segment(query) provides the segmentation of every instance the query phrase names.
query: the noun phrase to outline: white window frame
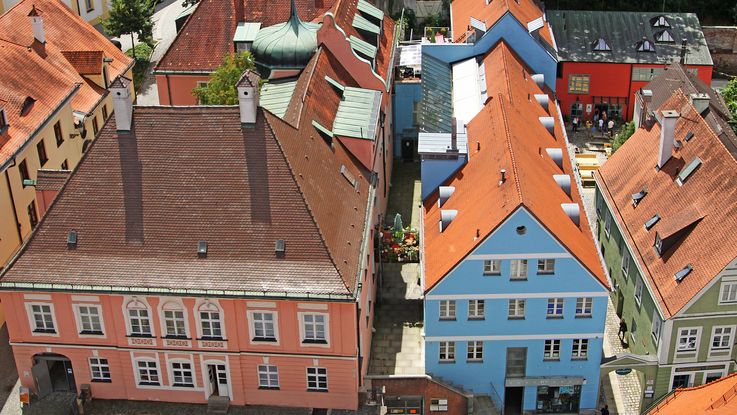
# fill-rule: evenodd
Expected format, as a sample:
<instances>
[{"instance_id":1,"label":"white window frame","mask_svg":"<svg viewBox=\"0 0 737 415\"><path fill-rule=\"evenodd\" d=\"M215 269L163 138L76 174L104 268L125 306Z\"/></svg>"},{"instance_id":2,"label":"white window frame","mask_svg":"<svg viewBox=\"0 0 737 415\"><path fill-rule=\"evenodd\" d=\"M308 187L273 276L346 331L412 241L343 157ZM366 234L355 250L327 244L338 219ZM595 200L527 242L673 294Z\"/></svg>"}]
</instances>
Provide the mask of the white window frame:
<instances>
[{"instance_id":1,"label":"white window frame","mask_svg":"<svg viewBox=\"0 0 737 415\"><path fill-rule=\"evenodd\" d=\"M260 389L279 389L280 387L279 375L277 366L272 364L265 363L257 365L258 387ZM265 378L265 383L261 382ZM262 379L262 375L266 377Z\"/></svg>"},{"instance_id":2,"label":"white window frame","mask_svg":"<svg viewBox=\"0 0 737 415\"><path fill-rule=\"evenodd\" d=\"M167 359L167 366L168 374L169 386L173 388L177 388L188 389L188 390L197 388L196 375L195 367L193 361L186 359L177 358L175 359ZM191 384L181 383L175 383L175 371L181 371L182 373L181 377L184 379L185 378L184 373L185 369L181 367L175 370L174 365L185 365L183 364L189 365L189 368L191 380Z\"/></svg>"},{"instance_id":3,"label":"white window frame","mask_svg":"<svg viewBox=\"0 0 737 415\"><path fill-rule=\"evenodd\" d=\"M635 282L635 286L634 295L635 301L638 307L640 307L642 303L642 299L643 285L644 285L642 277L637 277Z\"/></svg>"},{"instance_id":4,"label":"white window frame","mask_svg":"<svg viewBox=\"0 0 737 415\"><path fill-rule=\"evenodd\" d=\"M91 382L101 382L108 383L112 382L111 374L110 370L109 359L103 357L95 356L88 359L90 371L90 376ZM107 373L107 376L104 374ZM96 373L98 374L96 377Z\"/></svg>"},{"instance_id":5,"label":"white window frame","mask_svg":"<svg viewBox=\"0 0 737 415\"><path fill-rule=\"evenodd\" d=\"M625 277L625 281L628 277L631 263L631 257L628 249L623 240L622 243L623 245L622 252L621 267L623 275Z\"/></svg>"},{"instance_id":6,"label":"white window frame","mask_svg":"<svg viewBox=\"0 0 737 415\"><path fill-rule=\"evenodd\" d=\"M735 334L735 326L725 326L721 325L712 327L711 337L709 343L709 350L721 352L722 351L731 351L734 342ZM720 338L720 343L724 343L724 337L727 337L727 347L714 347L714 342L717 336L721 337ZM729 334L725 335L723 330L729 330ZM717 334L717 330L721 330L721 333Z\"/></svg>"},{"instance_id":7,"label":"white window frame","mask_svg":"<svg viewBox=\"0 0 737 415\"><path fill-rule=\"evenodd\" d=\"M25 304L29 321L29 326L31 335L36 336L48 336L59 337L59 327L55 317L55 313L54 304L50 302L26 302ZM53 331L35 331L38 330L36 325L33 310L33 306L48 306L50 310L51 318L51 322L53 326ZM48 330L47 328L42 330Z\"/></svg>"},{"instance_id":8,"label":"white window frame","mask_svg":"<svg viewBox=\"0 0 737 415\"><path fill-rule=\"evenodd\" d=\"M525 319L526 300L524 299L509 299L508 302L508 319ZM510 313L510 311L514 311L514 313Z\"/></svg>"},{"instance_id":9,"label":"white window frame","mask_svg":"<svg viewBox=\"0 0 737 415\"><path fill-rule=\"evenodd\" d=\"M572 349L571 360L587 360L588 358L589 339L573 339L572 344Z\"/></svg>"},{"instance_id":10,"label":"white window frame","mask_svg":"<svg viewBox=\"0 0 737 415\"><path fill-rule=\"evenodd\" d=\"M560 360L561 340L559 339L550 339L544 341L544 349L543 360L550 361L555 361Z\"/></svg>"},{"instance_id":11,"label":"white window frame","mask_svg":"<svg viewBox=\"0 0 737 415\"><path fill-rule=\"evenodd\" d=\"M682 327L678 329L678 334L676 344L676 353L681 354L689 354L694 353L698 355L701 337L702 327ZM681 345L681 340L683 337L690 338L695 336L694 347L687 349L683 349L679 346ZM684 337L684 332L685 330L687 333ZM695 334L691 333L695 330Z\"/></svg>"},{"instance_id":12,"label":"white window frame","mask_svg":"<svg viewBox=\"0 0 737 415\"><path fill-rule=\"evenodd\" d=\"M157 388L162 386L161 366L157 358L144 357L140 357L133 360L133 366L136 383L137 387L153 387ZM156 382L149 382L143 383L141 376L139 365L139 362L146 362L147 366L146 368L147 376L150 376L150 372L152 369L155 370L158 381ZM153 368L149 367L150 362L154 364Z\"/></svg>"},{"instance_id":13,"label":"white window frame","mask_svg":"<svg viewBox=\"0 0 737 415\"><path fill-rule=\"evenodd\" d=\"M275 310L252 309L248 311L249 329L249 340L251 344L262 344L279 345L280 340L278 318L278 312ZM255 314L262 314L260 315L268 314L272 315L272 319L274 335L274 340L272 341L265 337L256 337L256 331L257 320ZM302 328L302 324L300 321L300 325Z\"/></svg>"},{"instance_id":14,"label":"white window frame","mask_svg":"<svg viewBox=\"0 0 737 415\"><path fill-rule=\"evenodd\" d=\"M328 376L328 372L327 368L323 367L307 367L306 371L307 391L327 392L329 389ZM314 382L317 386L313 388L310 387L310 376L314 377ZM322 382L326 385L323 387L320 386L321 378L325 379ZM309 373L312 371L314 373Z\"/></svg>"},{"instance_id":15,"label":"white window frame","mask_svg":"<svg viewBox=\"0 0 737 415\"><path fill-rule=\"evenodd\" d=\"M481 320L485 319L485 300L468 300L468 320Z\"/></svg>"},{"instance_id":16,"label":"white window frame","mask_svg":"<svg viewBox=\"0 0 737 415\"><path fill-rule=\"evenodd\" d=\"M161 329L161 335L165 338L184 338L189 339L190 335L189 336L190 331L187 310L184 306L181 301L173 300L162 300L160 307L159 314ZM166 312L168 311L174 312L178 311L182 312L182 317L184 324L184 334L182 335L177 333L172 335L168 333L167 326L167 321ZM176 329L176 324L174 326Z\"/></svg>"},{"instance_id":17,"label":"white window frame","mask_svg":"<svg viewBox=\"0 0 737 415\"><path fill-rule=\"evenodd\" d=\"M564 317L564 311L565 298L548 298L546 309L546 318L551 319L560 319ZM553 314L549 313L549 308L552 303L554 312ZM560 313L556 312L560 309Z\"/></svg>"},{"instance_id":18,"label":"white window frame","mask_svg":"<svg viewBox=\"0 0 737 415\"><path fill-rule=\"evenodd\" d=\"M720 286L719 299L718 304L721 305L732 304L737 303L737 281L723 281ZM725 294L728 296L727 300L725 300ZM728 295L733 293L733 296Z\"/></svg>"},{"instance_id":19,"label":"white window frame","mask_svg":"<svg viewBox=\"0 0 737 415\"><path fill-rule=\"evenodd\" d=\"M483 260L483 275L501 275L501 260Z\"/></svg>"},{"instance_id":20,"label":"white window frame","mask_svg":"<svg viewBox=\"0 0 737 415\"><path fill-rule=\"evenodd\" d=\"M661 318L656 308L653 311L652 321L651 334L656 346L659 342L660 337L662 330L663 321Z\"/></svg>"},{"instance_id":21,"label":"white window frame","mask_svg":"<svg viewBox=\"0 0 737 415\"><path fill-rule=\"evenodd\" d=\"M440 300L438 304L439 308L439 320L456 320L456 300Z\"/></svg>"},{"instance_id":22,"label":"white window frame","mask_svg":"<svg viewBox=\"0 0 737 415\"><path fill-rule=\"evenodd\" d=\"M449 363L451 362L455 362L455 342L451 341L439 341L439 354L438 356L439 362Z\"/></svg>"},{"instance_id":23,"label":"white window frame","mask_svg":"<svg viewBox=\"0 0 737 415\"><path fill-rule=\"evenodd\" d=\"M138 298L134 297L127 301L124 301L123 311L124 311L126 325L127 335L134 337L155 337L155 332L152 319L152 310L148 303ZM133 318L140 320L144 319L148 320L149 333L147 334L142 332L134 334L132 320ZM130 311L137 310L137 312L146 311L147 317L131 317ZM139 321L139 326L144 327L140 323Z\"/></svg>"},{"instance_id":24,"label":"white window frame","mask_svg":"<svg viewBox=\"0 0 737 415\"><path fill-rule=\"evenodd\" d=\"M611 230L612 216L610 212L605 210L604 212L605 214L604 222L605 222L604 230L606 238L609 239L611 234Z\"/></svg>"},{"instance_id":25,"label":"white window frame","mask_svg":"<svg viewBox=\"0 0 737 415\"><path fill-rule=\"evenodd\" d=\"M209 300L205 300L200 303L196 307L197 331L198 338L209 340L225 340L226 338L224 319L224 314L221 307L215 301ZM212 325L215 321L219 325L220 335L218 336L205 336L205 329L204 325L206 322L210 325L209 329L213 332L213 327ZM217 313L218 317L216 320L211 319L212 313ZM203 319L201 313L208 313L208 319Z\"/></svg>"},{"instance_id":26,"label":"white window frame","mask_svg":"<svg viewBox=\"0 0 737 415\"><path fill-rule=\"evenodd\" d=\"M510 261L510 280L528 280L528 259L514 259Z\"/></svg>"},{"instance_id":27,"label":"white window frame","mask_svg":"<svg viewBox=\"0 0 737 415\"><path fill-rule=\"evenodd\" d=\"M467 341L467 362L483 362L484 342L482 341Z\"/></svg>"},{"instance_id":28,"label":"white window frame","mask_svg":"<svg viewBox=\"0 0 737 415\"><path fill-rule=\"evenodd\" d=\"M549 275L555 273L555 259L547 258L549 259L538 259L537 264L537 275ZM542 264L542 269L541 267Z\"/></svg>"},{"instance_id":29,"label":"white window frame","mask_svg":"<svg viewBox=\"0 0 737 415\"><path fill-rule=\"evenodd\" d=\"M578 297L576 300L575 317L580 318L588 318L592 317L593 303L593 298L589 297Z\"/></svg>"},{"instance_id":30,"label":"white window frame","mask_svg":"<svg viewBox=\"0 0 737 415\"><path fill-rule=\"evenodd\" d=\"M570 74L568 78L567 87L567 93L574 95L588 95L590 92L590 88L591 78L590 74Z\"/></svg>"},{"instance_id":31,"label":"white window frame","mask_svg":"<svg viewBox=\"0 0 737 415\"><path fill-rule=\"evenodd\" d=\"M78 336L81 337L105 337L105 328L101 304L91 303L74 303L73 308ZM85 332L82 312L82 308L90 309L94 309L97 311L97 315L100 330L88 330Z\"/></svg>"},{"instance_id":32,"label":"white window frame","mask_svg":"<svg viewBox=\"0 0 737 415\"><path fill-rule=\"evenodd\" d=\"M298 313L299 318L300 334L300 343L302 347L330 347L330 322L329 317L331 316L327 313L305 312ZM320 341L316 341L306 338L306 333L305 326L306 328L305 317L308 315L320 315L324 317L324 331L325 337L324 342Z\"/></svg>"}]
</instances>

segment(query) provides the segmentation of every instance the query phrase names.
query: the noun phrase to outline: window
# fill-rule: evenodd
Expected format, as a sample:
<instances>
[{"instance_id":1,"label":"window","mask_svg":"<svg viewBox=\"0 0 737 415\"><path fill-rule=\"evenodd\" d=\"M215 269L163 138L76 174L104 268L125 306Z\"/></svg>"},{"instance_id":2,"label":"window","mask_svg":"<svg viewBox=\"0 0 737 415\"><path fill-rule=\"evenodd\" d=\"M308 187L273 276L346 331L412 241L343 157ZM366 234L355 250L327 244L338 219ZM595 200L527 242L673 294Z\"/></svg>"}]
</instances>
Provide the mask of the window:
<instances>
[{"instance_id":1,"label":"window","mask_svg":"<svg viewBox=\"0 0 737 415\"><path fill-rule=\"evenodd\" d=\"M440 320L455 320L456 316L456 305L454 300L441 300L439 303L439 309L440 313L439 316Z\"/></svg>"},{"instance_id":2,"label":"window","mask_svg":"<svg viewBox=\"0 0 737 415\"><path fill-rule=\"evenodd\" d=\"M455 342L441 341L439 344L439 360L442 362L453 362L455 359Z\"/></svg>"},{"instance_id":3,"label":"window","mask_svg":"<svg viewBox=\"0 0 737 415\"><path fill-rule=\"evenodd\" d=\"M634 340L637 332L638 326L637 328L637 323L634 317L633 316L630 328L630 334L634 342Z\"/></svg>"},{"instance_id":4,"label":"window","mask_svg":"<svg viewBox=\"0 0 737 415\"><path fill-rule=\"evenodd\" d=\"M318 343L327 344L326 323L326 314L303 314L303 326L304 334L302 342L305 343Z\"/></svg>"},{"instance_id":5,"label":"window","mask_svg":"<svg viewBox=\"0 0 737 415\"><path fill-rule=\"evenodd\" d=\"M442 399L432 398L430 404L430 412L448 412L448 399ZM402 412L396 412L399 413L420 413L418 409L416 412L408 412L410 411ZM395 413L390 410L388 413ZM413 409L407 408L409 411Z\"/></svg>"},{"instance_id":6,"label":"window","mask_svg":"<svg viewBox=\"0 0 737 415\"><path fill-rule=\"evenodd\" d=\"M143 303L137 300L135 300L128 303L127 308L128 317L130 328L130 336L140 336L147 337L152 336L151 326L149 312L147 306Z\"/></svg>"},{"instance_id":7,"label":"window","mask_svg":"<svg viewBox=\"0 0 737 415\"><path fill-rule=\"evenodd\" d=\"M726 282L722 283L721 287L720 300L720 304L737 302L737 281L732 282Z\"/></svg>"},{"instance_id":8,"label":"window","mask_svg":"<svg viewBox=\"0 0 737 415\"><path fill-rule=\"evenodd\" d=\"M64 140L61 127L60 122L57 122L54 126L54 133L56 141L57 147L63 144Z\"/></svg>"},{"instance_id":9,"label":"window","mask_svg":"<svg viewBox=\"0 0 737 415\"><path fill-rule=\"evenodd\" d=\"M468 319L484 319L485 315L485 304L484 300L469 300L469 304Z\"/></svg>"},{"instance_id":10,"label":"window","mask_svg":"<svg viewBox=\"0 0 737 415\"><path fill-rule=\"evenodd\" d=\"M258 312L251 312L252 328L252 341L275 342L277 341L276 335L275 324L276 319L274 313L258 311Z\"/></svg>"},{"instance_id":11,"label":"window","mask_svg":"<svg viewBox=\"0 0 737 415\"><path fill-rule=\"evenodd\" d=\"M579 318L586 317L592 317L592 302L593 302L592 298L585 297L581 297L576 299L576 305L575 316Z\"/></svg>"},{"instance_id":12,"label":"window","mask_svg":"<svg viewBox=\"0 0 737 415\"><path fill-rule=\"evenodd\" d=\"M537 274L553 274L554 272L555 264L555 260L553 259L539 259L537 265Z\"/></svg>"},{"instance_id":13,"label":"window","mask_svg":"<svg viewBox=\"0 0 737 415\"><path fill-rule=\"evenodd\" d=\"M38 222L38 218L35 203L35 201L31 201L27 208L27 212L31 228L32 229L33 229L37 226Z\"/></svg>"},{"instance_id":14,"label":"window","mask_svg":"<svg viewBox=\"0 0 737 415\"><path fill-rule=\"evenodd\" d=\"M27 186L26 185L25 181L30 179L29 171L28 170L26 160L22 160L18 165L18 169L22 184L23 187Z\"/></svg>"},{"instance_id":15,"label":"window","mask_svg":"<svg viewBox=\"0 0 737 415\"><path fill-rule=\"evenodd\" d=\"M695 75L693 76L698 76L698 68L687 68L687 72L690 74Z\"/></svg>"},{"instance_id":16,"label":"window","mask_svg":"<svg viewBox=\"0 0 737 415\"><path fill-rule=\"evenodd\" d=\"M640 52L655 52L655 48L653 44L653 43L648 40L644 40L637 43L637 51Z\"/></svg>"},{"instance_id":17,"label":"window","mask_svg":"<svg viewBox=\"0 0 737 415\"><path fill-rule=\"evenodd\" d=\"M85 0L85 3L87 10L88 13L94 10L94 1L92 0Z\"/></svg>"},{"instance_id":18,"label":"window","mask_svg":"<svg viewBox=\"0 0 737 415\"><path fill-rule=\"evenodd\" d=\"M563 310L564 298L548 298L547 313L547 318L563 318Z\"/></svg>"},{"instance_id":19,"label":"window","mask_svg":"<svg viewBox=\"0 0 737 415\"><path fill-rule=\"evenodd\" d=\"M732 337L733 327L714 327L712 334L711 349L716 350L720 349L727 350L732 347Z\"/></svg>"},{"instance_id":20,"label":"window","mask_svg":"<svg viewBox=\"0 0 737 415\"><path fill-rule=\"evenodd\" d=\"M223 334L219 308L214 303L206 302L199 307L199 312L201 332L202 338L213 339L223 339Z\"/></svg>"},{"instance_id":21,"label":"window","mask_svg":"<svg viewBox=\"0 0 737 415\"><path fill-rule=\"evenodd\" d=\"M685 329L680 329L679 334L677 346L677 352L685 352L696 351L698 343L699 328L687 328Z\"/></svg>"},{"instance_id":22,"label":"window","mask_svg":"<svg viewBox=\"0 0 737 415\"><path fill-rule=\"evenodd\" d=\"M93 135L95 135L96 136L99 131L99 128L97 116L94 116L92 122L93 131Z\"/></svg>"},{"instance_id":23,"label":"window","mask_svg":"<svg viewBox=\"0 0 737 415\"><path fill-rule=\"evenodd\" d=\"M608 240L610 238L611 226L611 219L612 221L611 215L607 212L605 215L605 234Z\"/></svg>"},{"instance_id":24,"label":"window","mask_svg":"<svg viewBox=\"0 0 737 415\"><path fill-rule=\"evenodd\" d=\"M2 108L0 108L0 134L4 133L8 126L5 110Z\"/></svg>"},{"instance_id":25,"label":"window","mask_svg":"<svg viewBox=\"0 0 737 415\"><path fill-rule=\"evenodd\" d=\"M686 375L680 374L682 375L674 375L671 390L679 388L685 388L690 386L690 375L688 374L684 374Z\"/></svg>"},{"instance_id":26,"label":"window","mask_svg":"<svg viewBox=\"0 0 737 415\"><path fill-rule=\"evenodd\" d=\"M108 116L108 113L107 108L105 103L102 108L102 114L103 120L107 120ZM106 74L106 71L105 72Z\"/></svg>"},{"instance_id":27,"label":"window","mask_svg":"<svg viewBox=\"0 0 737 415\"><path fill-rule=\"evenodd\" d=\"M584 106L583 108L583 103L577 102L576 102L571 105L571 110L570 112L571 118L578 117L580 121L583 116L583 112Z\"/></svg>"},{"instance_id":28,"label":"window","mask_svg":"<svg viewBox=\"0 0 737 415\"><path fill-rule=\"evenodd\" d=\"M524 377L526 374L526 362L527 348L507 348L506 355L506 376L512 378Z\"/></svg>"},{"instance_id":29,"label":"window","mask_svg":"<svg viewBox=\"0 0 737 415\"><path fill-rule=\"evenodd\" d=\"M579 74L577 75L569 75L568 88L568 92L571 94L588 94L589 90L590 76L587 74Z\"/></svg>"},{"instance_id":30,"label":"window","mask_svg":"<svg viewBox=\"0 0 737 415\"><path fill-rule=\"evenodd\" d=\"M187 336L184 311L181 306L173 302L169 302L164 305L163 309L165 329L165 337L175 337L186 338Z\"/></svg>"},{"instance_id":31,"label":"window","mask_svg":"<svg viewBox=\"0 0 737 415\"><path fill-rule=\"evenodd\" d=\"M467 346L467 361L479 362L483 360L483 341L468 341Z\"/></svg>"},{"instance_id":32,"label":"window","mask_svg":"<svg viewBox=\"0 0 737 415\"><path fill-rule=\"evenodd\" d=\"M630 255L628 250L623 240L622 245L622 260L621 264L622 272L626 279L628 275L629 271L630 263Z\"/></svg>"},{"instance_id":33,"label":"window","mask_svg":"<svg viewBox=\"0 0 737 415\"><path fill-rule=\"evenodd\" d=\"M574 339L572 349L572 359L587 359L588 355L588 345L589 339Z\"/></svg>"},{"instance_id":34,"label":"window","mask_svg":"<svg viewBox=\"0 0 737 415\"><path fill-rule=\"evenodd\" d=\"M307 367L307 386L308 391L328 391L328 386L327 369L318 367Z\"/></svg>"},{"instance_id":35,"label":"window","mask_svg":"<svg viewBox=\"0 0 737 415\"><path fill-rule=\"evenodd\" d=\"M652 324L652 328L651 333L653 337L653 339L656 344L659 342L659 338L662 326L662 320L659 315L657 310L654 310L653 313Z\"/></svg>"},{"instance_id":36,"label":"window","mask_svg":"<svg viewBox=\"0 0 737 415\"><path fill-rule=\"evenodd\" d=\"M172 362L170 363L172 378L172 386L187 387L194 387L193 373L191 363L187 362Z\"/></svg>"},{"instance_id":37,"label":"window","mask_svg":"<svg viewBox=\"0 0 737 415\"><path fill-rule=\"evenodd\" d=\"M208 81L197 81L197 88L206 88L208 85ZM198 98L198 105L204 105L208 103L203 99L199 97Z\"/></svg>"},{"instance_id":38,"label":"window","mask_svg":"<svg viewBox=\"0 0 737 415\"><path fill-rule=\"evenodd\" d=\"M657 31L654 35L656 43L657 42L669 43L673 43L676 41L675 40L672 35L668 30L662 30L658 32Z\"/></svg>"},{"instance_id":39,"label":"window","mask_svg":"<svg viewBox=\"0 0 737 415\"><path fill-rule=\"evenodd\" d=\"M107 359L101 358L90 358L89 360L91 377L91 381L96 382L111 382L111 378L109 364Z\"/></svg>"},{"instance_id":40,"label":"window","mask_svg":"<svg viewBox=\"0 0 737 415\"><path fill-rule=\"evenodd\" d=\"M278 371L277 366L273 365L258 365L258 369L259 389L279 389L279 382Z\"/></svg>"},{"instance_id":41,"label":"window","mask_svg":"<svg viewBox=\"0 0 737 415\"><path fill-rule=\"evenodd\" d=\"M508 319L524 319L525 315L525 301L527 300L521 299L510 299L508 305Z\"/></svg>"},{"instance_id":42,"label":"window","mask_svg":"<svg viewBox=\"0 0 737 415\"><path fill-rule=\"evenodd\" d=\"M157 386L160 385L159 375L158 370L158 365L156 361L150 360L139 360L136 365L139 380L138 383L140 385L153 385Z\"/></svg>"},{"instance_id":43,"label":"window","mask_svg":"<svg viewBox=\"0 0 737 415\"><path fill-rule=\"evenodd\" d=\"M641 304L642 300L643 282L641 278L637 278L636 280L634 296L635 296L635 300L638 306L638 308Z\"/></svg>"},{"instance_id":44,"label":"window","mask_svg":"<svg viewBox=\"0 0 737 415\"><path fill-rule=\"evenodd\" d=\"M33 331L37 333L56 333L52 310L52 306L49 304L32 304L30 307L33 323Z\"/></svg>"},{"instance_id":45,"label":"window","mask_svg":"<svg viewBox=\"0 0 737 415\"><path fill-rule=\"evenodd\" d=\"M76 305L76 307L78 314L80 334L88 334L99 335L103 334L100 309L99 306Z\"/></svg>"},{"instance_id":46,"label":"window","mask_svg":"<svg viewBox=\"0 0 737 415\"><path fill-rule=\"evenodd\" d=\"M650 81L664 72L664 68L657 68L637 67L633 67L632 72L632 80L642 82L650 82Z\"/></svg>"},{"instance_id":47,"label":"window","mask_svg":"<svg viewBox=\"0 0 737 415\"><path fill-rule=\"evenodd\" d=\"M527 264L527 260L523 259L523 260L511 260L510 280L527 280L527 273L528 269Z\"/></svg>"},{"instance_id":48,"label":"window","mask_svg":"<svg viewBox=\"0 0 737 415\"><path fill-rule=\"evenodd\" d=\"M611 48L606 41L603 38L599 38L592 43L592 47L593 51L611 51Z\"/></svg>"},{"instance_id":49,"label":"window","mask_svg":"<svg viewBox=\"0 0 737 415\"><path fill-rule=\"evenodd\" d=\"M69 170L68 161L65 159L61 164L60 168L62 169L60 170Z\"/></svg>"},{"instance_id":50,"label":"window","mask_svg":"<svg viewBox=\"0 0 737 415\"><path fill-rule=\"evenodd\" d=\"M560 360L560 348L561 340L545 340L544 351L544 360Z\"/></svg>"},{"instance_id":51,"label":"window","mask_svg":"<svg viewBox=\"0 0 737 415\"><path fill-rule=\"evenodd\" d=\"M483 271L484 275L500 275L501 273L501 261L499 260L484 260L484 267Z\"/></svg>"},{"instance_id":52,"label":"window","mask_svg":"<svg viewBox=\"0 0 737 415\"><path fill-rule=\"evenodd\" d=\"M37 150L40 166L43 167L48 160L48 159L43 138L38 142L37 146Z\"/></svg>"}]
</instances>

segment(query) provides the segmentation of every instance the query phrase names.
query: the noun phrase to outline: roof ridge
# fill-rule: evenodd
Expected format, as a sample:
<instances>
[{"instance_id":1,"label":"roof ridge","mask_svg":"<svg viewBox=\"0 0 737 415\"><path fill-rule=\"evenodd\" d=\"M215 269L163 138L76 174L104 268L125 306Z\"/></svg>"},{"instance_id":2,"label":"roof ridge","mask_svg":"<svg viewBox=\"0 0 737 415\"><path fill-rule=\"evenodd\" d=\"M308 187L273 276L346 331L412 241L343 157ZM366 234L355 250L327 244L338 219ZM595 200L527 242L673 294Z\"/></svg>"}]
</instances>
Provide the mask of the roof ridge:
<instances>
[{"instance_id":1,"label":"roof ridge","mask_svg":"<svg viewBox=\"0 0 737 415\"><path fill-rule=\"evenodd\" d=\"M504 125L505 132L506 142L508 149L511 162L511 167L513 174L515 186L517 189L517 194L519 198L519 203L524 205L524 200L521 187L514 155L514 152L512 146L512 138L510 134L509 124L508 122L506 108L503 102L503 96L501 93L497 96L499 97L500 112L501 112Z\"/></svg>"}]
</instances>

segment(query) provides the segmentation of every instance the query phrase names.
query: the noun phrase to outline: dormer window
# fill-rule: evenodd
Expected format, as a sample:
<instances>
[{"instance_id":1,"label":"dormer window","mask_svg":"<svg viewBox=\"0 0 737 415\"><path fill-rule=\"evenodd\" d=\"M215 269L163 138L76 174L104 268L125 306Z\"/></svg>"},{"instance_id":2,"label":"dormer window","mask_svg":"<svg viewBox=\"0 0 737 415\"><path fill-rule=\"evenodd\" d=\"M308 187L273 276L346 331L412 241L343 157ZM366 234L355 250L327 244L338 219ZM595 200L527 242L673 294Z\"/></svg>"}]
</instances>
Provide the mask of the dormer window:
<instances>
[{"instance_id":1,"label":"dormer window","mask_svg":"<svg viewBox=\"0 0 737 415\"><path fill-rule=\"evenodd\" d=\"M646 39L643 39L643 40L637 43L637 51L640 52L655 52L655 48L653 44L653 43Z\"/></svg>"},{"instance_id":2,"label":"dormer window","mask_svg":"<svg viewBox=\"0 0 737 415\"><path fill-rule=\"evenodd\" d=\"M669 30L662 30L657 32L656 32L654 36L656 42L668 43L672 43L676 42Z\"/></svg>"},{"instance_id":3,"label":"dormer window","mask_svg":"<svg viewBox=\"0 0 737 415\"><path fill-rule=\"evenodd\" d=\"M661 15L655 17L650 20L652 27L670 27L670 25L668 21L665 16Z\"/></svg>"},{"instance_id":4,"label":"dormer window","mask_svg":"<svg viewBox=\"0 0 737 415\"><path fill-rule=\"evenodd\" d=\"M644 188L639 192L631 195L633 206L634 207L636 207L639 203L647 194L647 190Z\"/></svg>"},{"instance_id":5,"label":"dormer window","mask_svg":"<svg viewBox=\"0 0 737 415\"><path fill-rule=\"evenodd\" d=\"M0 108L0 134L4 133L7 130L8 126L6 115L4 108Z\"/></svg>"},{"instance_id":6,"label":"dormer window","mask_svg":"<svg viewBox=\"0 0 737 415\"><path fill-rule=\"evenodd\" d=\"M599 38L592 43L592 47L593 51L611 51L611 48L604 38Z\"/></svg>"}]
</instances>

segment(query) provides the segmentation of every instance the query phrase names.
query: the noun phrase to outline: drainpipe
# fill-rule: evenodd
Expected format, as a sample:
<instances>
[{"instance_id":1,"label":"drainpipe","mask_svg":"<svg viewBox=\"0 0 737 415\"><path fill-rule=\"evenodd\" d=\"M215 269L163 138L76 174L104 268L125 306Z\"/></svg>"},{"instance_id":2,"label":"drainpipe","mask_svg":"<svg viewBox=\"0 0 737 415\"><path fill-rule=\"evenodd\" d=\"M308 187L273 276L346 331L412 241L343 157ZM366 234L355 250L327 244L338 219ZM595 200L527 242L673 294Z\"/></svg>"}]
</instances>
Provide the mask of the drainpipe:
<instances>
[{"instance_id":1,"label":"drainpipe","mask_svg":"<svg viewBox=\"0 0 737 415\"><path fill-rule=\"evenodd\" d=\"M172 101L170 84L169 79L169 75L167 74L164 76L166 77L167 93L168 98L169 102L168 105L173 105Z\"/></svg>"},{"instance_id":2,"label":"drainpipe","mask_svg":"<svg viewBox=\"0 0 737 415\"><path fill-rule=\"evenodd\" d=\"M5 179L8 190L14 219L16 226L19 244L23 244L23 240L21 230L21 226L19 222L15 204L14 197L10 181L9 178L8 171L6 168L5 173Z\"/></svg>"}]
</instances>

